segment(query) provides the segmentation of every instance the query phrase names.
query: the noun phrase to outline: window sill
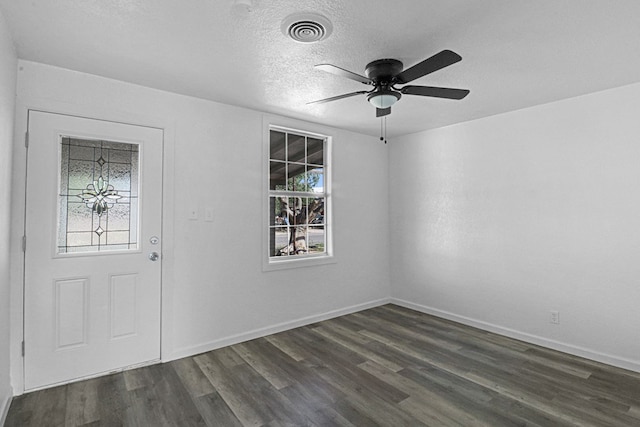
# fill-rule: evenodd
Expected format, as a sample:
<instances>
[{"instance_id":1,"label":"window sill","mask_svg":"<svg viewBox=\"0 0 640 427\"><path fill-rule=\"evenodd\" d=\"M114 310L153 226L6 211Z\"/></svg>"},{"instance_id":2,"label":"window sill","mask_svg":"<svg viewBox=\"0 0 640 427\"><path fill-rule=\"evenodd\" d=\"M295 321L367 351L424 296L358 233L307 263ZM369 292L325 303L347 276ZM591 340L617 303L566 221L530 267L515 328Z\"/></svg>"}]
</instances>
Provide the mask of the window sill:
<instances>
[{"instance_id":1,"label":"window sill","mask_svg":"<svg viewBox=\"0 0 640 427\"><path fill-rule=\"evenodd\" d=\"M338 263L334 256L330 255L326 255L324 256L315 256L296 259L288 259L273 261L275 260L266 260L263 264L263 270L264 272L298 268L303 268Z\"/></svg>"}]
</instances>

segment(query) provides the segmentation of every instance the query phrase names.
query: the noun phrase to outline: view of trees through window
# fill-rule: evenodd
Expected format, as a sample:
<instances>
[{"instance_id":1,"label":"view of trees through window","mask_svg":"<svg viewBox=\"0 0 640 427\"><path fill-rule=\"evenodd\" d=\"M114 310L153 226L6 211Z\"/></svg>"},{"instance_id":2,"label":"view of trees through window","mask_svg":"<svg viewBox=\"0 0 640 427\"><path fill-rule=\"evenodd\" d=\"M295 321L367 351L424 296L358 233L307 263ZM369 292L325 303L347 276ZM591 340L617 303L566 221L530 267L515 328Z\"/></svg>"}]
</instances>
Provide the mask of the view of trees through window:
<instances>
[{"instance_id":1,"label":"view of trees through window","mask_svg":"<svg viewBox=\"0 0 640 427\"><path fill-rule=\"evenodd\" d=\"M288 131L273 129L270 131L269 182L269 205L270 209L269 228L269 257L275 257L326 254L326 224L325 209L327 198L327 192L325 184L325 170L326 138L295 133Z\"/></svg>"}]
</instances>

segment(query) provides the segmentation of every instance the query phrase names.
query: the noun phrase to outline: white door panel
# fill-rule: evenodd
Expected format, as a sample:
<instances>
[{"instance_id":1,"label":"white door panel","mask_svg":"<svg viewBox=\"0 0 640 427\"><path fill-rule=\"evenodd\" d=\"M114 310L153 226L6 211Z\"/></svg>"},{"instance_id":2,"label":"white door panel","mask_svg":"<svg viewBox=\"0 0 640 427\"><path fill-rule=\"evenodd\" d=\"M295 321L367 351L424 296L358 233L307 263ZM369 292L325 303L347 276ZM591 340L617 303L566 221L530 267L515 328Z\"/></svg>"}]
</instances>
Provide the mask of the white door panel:
<instances>
[{"instance_id":1,"label":"white door panel","mask_svg":"<svg viewBox=\"0 0 640 427\"><path fill-rule=\"evenodd\" d=\"M158 129L49 113L30 111L29 116L29 140L27 173L25 283L25 388L29 390L160 359L160 299L161 259L149 260L149 253L161 253L162 154L163 132Z\"/></svg>"}]
</instances>

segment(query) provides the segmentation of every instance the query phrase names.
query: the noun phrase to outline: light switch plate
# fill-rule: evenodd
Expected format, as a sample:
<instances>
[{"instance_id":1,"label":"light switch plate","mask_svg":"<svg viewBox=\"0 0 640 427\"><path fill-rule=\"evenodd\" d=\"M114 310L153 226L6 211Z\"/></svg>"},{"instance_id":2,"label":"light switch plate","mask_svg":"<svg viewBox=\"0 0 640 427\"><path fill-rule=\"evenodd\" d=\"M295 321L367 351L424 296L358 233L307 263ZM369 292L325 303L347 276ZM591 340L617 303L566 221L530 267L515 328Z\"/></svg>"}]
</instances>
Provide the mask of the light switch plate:
<instances>
[{"instance_id":1,"label":"light switch plate","mask_svg":"<svg viewBox=\"0 0 640 427\"><path fill-rule=\"evenodd\" d=\"M214 213L213 208L206 208L205 211L205 221L209 222L213 222L214 220Z\"/></svg>"},{"instance_id":2,"label":"light switch plate","mask_svg":"<svg viewBox=\"0 0 640 427\"><path fill-rule=\"evenodd\" d=\"M198 218L198 211L196 207L189 209L188 218L190 220L197 220Z\"/></svg>"}]
</instances>

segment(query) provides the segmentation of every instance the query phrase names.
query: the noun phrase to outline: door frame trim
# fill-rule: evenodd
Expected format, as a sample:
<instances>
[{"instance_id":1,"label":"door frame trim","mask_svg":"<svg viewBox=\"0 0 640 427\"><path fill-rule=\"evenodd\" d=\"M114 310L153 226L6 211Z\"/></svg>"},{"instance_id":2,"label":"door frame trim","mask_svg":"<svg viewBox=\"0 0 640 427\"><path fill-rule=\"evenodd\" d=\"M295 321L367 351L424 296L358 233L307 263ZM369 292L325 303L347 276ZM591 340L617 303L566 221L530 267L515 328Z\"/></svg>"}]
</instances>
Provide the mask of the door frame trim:
<instances>
[{"instance_id":1,"label":"door frame trim","mask_svg":"<svg viewBox=\"0 0 640 427\"><path fill-rule=\"evenodd\" d=\"M78 105L27 95L16 100L16 112L14 126L14 146L12 164L12 176L11 213L14 226L11 231L10 292L10 369L13 392L15 396L25 393L24 381L25 369L22 346L25 336L24 320L25 312L25 253L22 249L22 237L25 233L26 221L26 205L27 149L25 145L25 136L29 128L29 112L33 111L78 117L82 118L158 129L163 132L162 163L162 186L161 215L163 243L163 261L161 267L160 300L160 354L158 360L149 361L150 364L162 362L167 354L171 353L171 340L166 325L171 324L171 308L165 296L172 294L174 284L168 271L173 271L174 221L174 211L168 207L173 206L174 188L173 178L175 169L174 155L175 149L175 120L164 117L144 115L134 112L118 110L92 105ZM124 370L135 366L121 368Z\"/></svg>"}]
</instances>

